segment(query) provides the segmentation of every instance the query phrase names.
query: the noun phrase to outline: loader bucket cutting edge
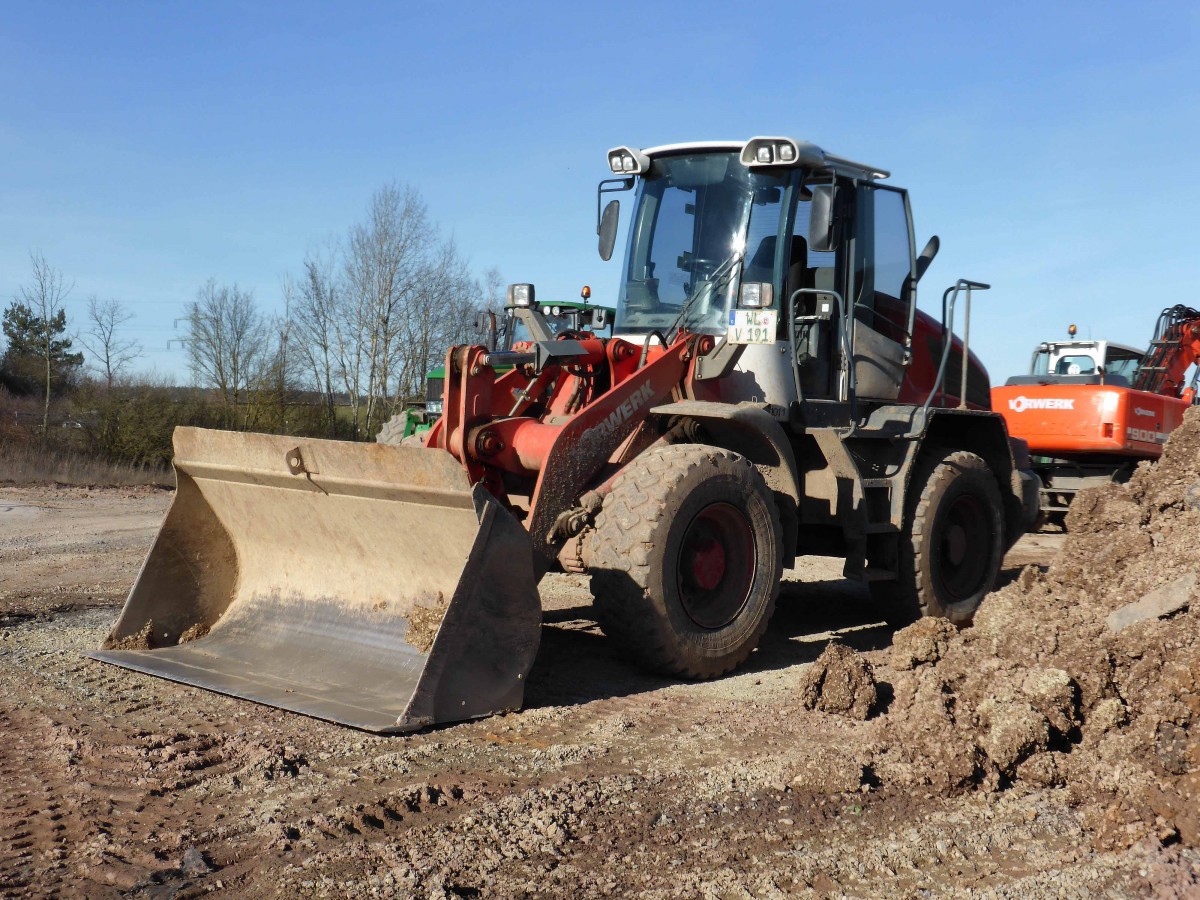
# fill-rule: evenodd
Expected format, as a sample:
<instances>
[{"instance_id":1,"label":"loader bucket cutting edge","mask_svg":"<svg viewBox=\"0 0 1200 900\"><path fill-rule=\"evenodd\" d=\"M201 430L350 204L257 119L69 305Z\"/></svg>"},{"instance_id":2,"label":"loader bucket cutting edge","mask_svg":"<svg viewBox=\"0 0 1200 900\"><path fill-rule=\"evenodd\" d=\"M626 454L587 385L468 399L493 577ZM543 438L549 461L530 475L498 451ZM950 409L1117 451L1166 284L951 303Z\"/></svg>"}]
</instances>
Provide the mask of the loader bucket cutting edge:
<instances>
[{"instance_id":1,"label":"loader bucket cutting edge","mask_svg":"<svg viewBox=\"0 0 1200 900\"><path fill-rule=\"evenodd\" d=\"M145 673L375 732L398 732L519 708L540 637L541 617L528 532L482 485L472 488L462 467L445 451L331 441L294 438L179 428L174 437L178 493L104 648L90 657Z\"/></svg>"}]
</instances>

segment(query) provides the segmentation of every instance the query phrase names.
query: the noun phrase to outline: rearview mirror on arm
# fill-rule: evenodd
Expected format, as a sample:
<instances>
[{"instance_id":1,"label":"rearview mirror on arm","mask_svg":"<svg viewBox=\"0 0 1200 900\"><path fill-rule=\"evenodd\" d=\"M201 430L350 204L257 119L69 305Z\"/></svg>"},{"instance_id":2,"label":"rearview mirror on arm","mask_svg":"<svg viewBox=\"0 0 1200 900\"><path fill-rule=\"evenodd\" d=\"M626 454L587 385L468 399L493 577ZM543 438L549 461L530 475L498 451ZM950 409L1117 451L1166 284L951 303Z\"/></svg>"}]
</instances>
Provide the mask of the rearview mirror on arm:
<instances>
[{"instance_id":1,"label":"rearview mirror on arm","mask_svg":"<svg viewBox=\"0 0 1200 900\"><path fill-rule=\"evenodd\" d=\"M614 248L619 219L619 201L613 198L604 208L599 227L599 254L602 260L607 261L611 258Z\"/></svg>"},{"instance_id":2,"label":"rearview mirror on arm","mask_svg":"<svg viewBox=\"0 0 1200 900\"><path fill-rule=\"evenodd\" d=\"M940 247L940 241L937 235L933 235L929 240L921 252L916 261L915 280L919 282L937 254Z\"/></svg>"}]
</instances>

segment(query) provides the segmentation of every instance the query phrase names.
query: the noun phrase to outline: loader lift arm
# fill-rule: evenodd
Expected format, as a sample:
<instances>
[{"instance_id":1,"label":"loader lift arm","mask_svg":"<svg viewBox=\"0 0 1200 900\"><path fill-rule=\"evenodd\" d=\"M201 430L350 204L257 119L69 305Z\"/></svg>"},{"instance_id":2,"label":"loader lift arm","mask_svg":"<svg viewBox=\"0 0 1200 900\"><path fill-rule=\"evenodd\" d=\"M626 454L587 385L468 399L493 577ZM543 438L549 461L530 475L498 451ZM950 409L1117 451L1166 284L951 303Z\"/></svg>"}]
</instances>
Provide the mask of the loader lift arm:
<instances>
[{"instance_id":1,"label":"loader lift arm","mask_svg":"<svg viewBox=\"0 0 1200 900\"><path fill-rule=\"evenodd\" d=\"M533 541L536 574L543 575L558 554L554 523L596 480L607 462L649 416L652 407L670 400L685 379L691 358L712 348L711 337L682 333L670 347L650 346L646 365L638 366L641 351L628 342L589 338L575 340L569 336L537 345L544 365L526 364L496 378L482 347L454 348L447 357L446 413L429 437L427 446L444 448L464 465L473 484L481 482L525 522ZM571 415L571 399L582 396L595 397ZM594 379L608 387L598 392L585 386ZM564 354L546 343L572 351Z\"/></svg>"}]
</instances>

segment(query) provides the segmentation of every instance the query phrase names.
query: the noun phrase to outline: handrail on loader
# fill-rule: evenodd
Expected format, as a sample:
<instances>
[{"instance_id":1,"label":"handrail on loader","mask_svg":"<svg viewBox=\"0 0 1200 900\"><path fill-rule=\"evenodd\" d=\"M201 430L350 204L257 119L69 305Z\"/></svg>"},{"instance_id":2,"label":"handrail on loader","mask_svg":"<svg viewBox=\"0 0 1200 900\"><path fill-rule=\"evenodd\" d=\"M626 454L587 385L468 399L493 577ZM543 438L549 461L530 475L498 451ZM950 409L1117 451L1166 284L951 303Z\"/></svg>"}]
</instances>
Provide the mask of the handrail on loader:
<instances>
[{"instance_id":1,"label":"handrail on loader","mask_svg":"<svg viewBox=\"0 0 1200 900\"><path fill-rule=\"evenodd\" d=\"M969 338L971 294L973 290L989 290L991 285L961 278L944 292L942 300L943 350L936 378L921 412L927 414L934 397L942 390L946 367L953 341L953 331L955 304L961 291L966 290L966 309L964 319L963 352L963 362L961 366L961 376L959 409L966 409L967 383L969 367Z\"/></svg>"}]
</instances>

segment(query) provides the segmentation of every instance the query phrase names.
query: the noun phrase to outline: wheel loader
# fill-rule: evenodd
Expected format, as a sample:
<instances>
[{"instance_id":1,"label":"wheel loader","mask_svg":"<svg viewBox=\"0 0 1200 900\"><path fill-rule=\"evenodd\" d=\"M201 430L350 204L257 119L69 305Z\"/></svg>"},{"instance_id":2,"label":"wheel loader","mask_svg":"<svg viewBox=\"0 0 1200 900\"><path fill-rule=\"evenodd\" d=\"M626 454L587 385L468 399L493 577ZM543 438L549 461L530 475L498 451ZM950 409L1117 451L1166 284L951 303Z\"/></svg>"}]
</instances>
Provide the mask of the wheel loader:
<instances>
[{"instance_id":1,"label":"wheel loader","mask_svg":"<svg viewBox=\"0 0 1200 900\"><path fill-rule=\"evenodd\" d=\"M961 279L942 295L942 322L916 309L917 285L939 247L936 236L917 254L907 192L884 183L889 173L787 137L612 150L596 198L600 256L611 259L620 213L620 192L634 192L612 336L548 328L530 283L509 286L508 305L532 340L510 351L459 345L446 353L442 416L417 448L178 428L174 435L177 496L98 660L376 732L400 732L519 708L542 628L537 583L549 571L587 573L600 626L637 664L681 678L716 678L745 662L769 624L784 570L800 553L843 556L845 576L863 581L895 619L940 615L964 626L994 583L1004 553L1037 514L1036 481L989 401L987 374L968 347L970 298L988 285ZM953 334L956 310L966 311L962 340Z\"/></svg>"}]
</instances>

